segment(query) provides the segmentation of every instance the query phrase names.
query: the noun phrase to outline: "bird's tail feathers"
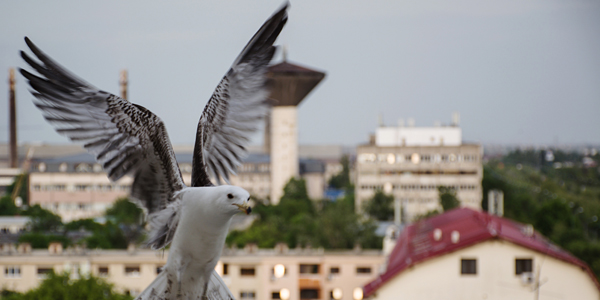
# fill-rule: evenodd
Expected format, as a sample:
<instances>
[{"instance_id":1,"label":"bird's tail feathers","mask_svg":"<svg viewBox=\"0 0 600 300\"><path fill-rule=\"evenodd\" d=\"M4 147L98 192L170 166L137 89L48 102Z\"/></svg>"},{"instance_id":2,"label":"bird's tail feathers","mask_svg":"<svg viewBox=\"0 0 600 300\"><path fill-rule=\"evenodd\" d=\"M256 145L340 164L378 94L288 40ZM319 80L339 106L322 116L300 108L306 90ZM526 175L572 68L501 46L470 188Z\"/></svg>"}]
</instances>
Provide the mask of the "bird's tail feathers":
<instances>
[{"instance_id":1,"label":"bird's tail feathers","mask_svg":"<svg viewBox=\"0 0 600 300\"><path fill-rule=\"evenodd\" d=\"M168 272L164 270L159 273L157 277L135 300L151 300L178 299L177 296L178 287L176 281L168 276ZM233 295L227 286L217 272L213 271L210 278L206 295L209 300L231 300L235 299ZM198 298L202 295L186 295L194 299Z\"/></svg>"}]
</instances>

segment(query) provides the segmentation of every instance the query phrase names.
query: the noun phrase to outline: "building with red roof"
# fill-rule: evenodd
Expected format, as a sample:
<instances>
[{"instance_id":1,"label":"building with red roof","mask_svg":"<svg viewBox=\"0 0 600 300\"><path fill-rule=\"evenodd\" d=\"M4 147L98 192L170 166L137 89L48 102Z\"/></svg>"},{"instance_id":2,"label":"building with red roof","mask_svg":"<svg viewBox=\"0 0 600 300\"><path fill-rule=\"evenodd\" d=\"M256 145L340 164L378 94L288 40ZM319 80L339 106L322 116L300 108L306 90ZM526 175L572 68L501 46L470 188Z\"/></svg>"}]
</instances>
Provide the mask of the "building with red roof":
<instances>
[{"instance_id":1,"label":"building with red roof","mask_svg":"<svg viewBox=\"0 0 600 300\"><path fill-rule=\"evenodd\" d=\"M398 238L396 246L389 257L386 271L374 280L363 287L365 297L373 299L600 299L600 284L588 266L583 262L566 251L551 243L531 226L518 223L511 220L468 208L461 208L423 220L405 228Z\"/></svg>"}]
</instances>

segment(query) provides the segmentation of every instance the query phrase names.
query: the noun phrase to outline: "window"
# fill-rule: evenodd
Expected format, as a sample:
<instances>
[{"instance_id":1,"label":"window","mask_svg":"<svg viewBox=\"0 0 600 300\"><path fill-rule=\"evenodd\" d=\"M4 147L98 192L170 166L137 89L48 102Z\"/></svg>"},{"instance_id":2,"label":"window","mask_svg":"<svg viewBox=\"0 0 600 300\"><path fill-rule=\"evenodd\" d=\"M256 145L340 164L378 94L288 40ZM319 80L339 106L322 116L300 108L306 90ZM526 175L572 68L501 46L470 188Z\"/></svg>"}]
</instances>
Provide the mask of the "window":
<instances>
[{"instance_id":1,"label":"window","mask_svg":"<svg viewBox=\"0 0 600 300\"><path fill-rule=\"evenodd\" d=\"M223 275L228 275L228 264L224 263L223 266Z\"/></svg>"},{"instance_id":2,"label":"window","mask_svg":"<svg viewBox=\"0 0 600 300\"><path fill-rule=\"evenodd\" d=\"M340 268L338 267L331 267L330 270L330 274L339 274L340 272Z\"/></svg>"},{"instance_id":3,"label":"window","mask_svg":"<svg viewBox=\"0 0 600 300\"><path fill-rule=\"evenodd\" d=\"M472 275L477 274L476 261L476 259L462 259L461 262L461 274Z\"/></svg>"},{"instance_id":4,"label":"window","mask_svg":"<svg viewBox=\"0 0 600 300\"><path fill-rule=\"evenodd\" d=\"M280 292L272 292L272 296L271 299L281 299L280 294Z\"/></svg>"},{"instance_id":5,"label":"window","mask_svg":"<svg viewBox=\"0 0 600 300\"><path fill-rule=\"evenodd\" d=\"M319 290L317 289L301 289L300 292L300 299L319 299Z\"/></svg>"},{"instance_id":6,"label":"window","mask_svg":"<svg viewBox=\"0 0 600 300\"><path fill-rule=\"evenodd\" d=\"M37 277L41 279L43 279L47 277L47 275L53 272L53 268L51 267L38 267L37 270Z\"/></svg>"},{"instance_id":7,"label":"window","mask_svg":"<svg viewBox=\"0 0 600 300\"><path fill-rule=\"evenodd\" d=\"M533 266L532 259L515 259L515 274L518 275L523 274L521 273L532 272L533 270Z\"/></svg>"},{"instance_id":8,"label":"window","mask_svg":"<svg viewBox=\"0 0 600 300\"><path fill-rule=\"evenodd\" d=\"M240 294L240 299L255 299L256 296L254 291L241 291Z\"/></svg>"},{"instance_id":9,"label":"window","mask_svg":"<svg viewBox=\"0 0 600 300\"><path fill-rule=\"evenodd\" d=\"M162 271L164 266L156 266L156 273L157 275Z\"/></svg>"},{"instance_id":10,"label":"window","mask_svg":"<svg viewBox=\"0 0 600 300\"><path fill-rule=\"evenodd\" d=\"M140 267L138 266L126 266L125 269L125 275L128 277L139 277L140 275Z\"/></svg>"},{"instance_id":11,"label":"window","mask_svg":"<svg viewBox=\"0 0 600 300\"><path fill-rule=\"evenodd\" d=\"M21 273L20 266L6 266L5 269L5 277L8 278L19 278L21 277Z\"/></svg>"},{"instance_id":12,"label":"window","mask_svg":"<svg viewBox=\"0 0 600 300\"><path fill-rule=\"evenodd\" d=\"M319 265L317 264L301 264L300 267L300 274L319 274Z\"/></svg>"},{"instance_id":13,"label":"window","mask_svg":"<svg viewBox=\"0 0 600 300\"><path fill-rule=\"evenodd\" d=\"M242 267L240 271L241 276L255 276L255 268L253 267Z\"/></svg>"},{"instance_id":14,"label":"window","mask_svg":"<svg viewBox=\"0 0 600 300\"><path fill-rule=\"evenodd\" d=\"M359 274L371 274L371 268L369 267L357 267L356 269L356 273Z\"/></svg>"},{"instance_id":15,"label":"window","mask_svg":"<svg viewBox=\"0 0 600 300\"><path fill-rule=\"evenodd\" d=\"M109 270L107 266L100 266L98 269L98 276L101 277L108 277L109 273Z\"/></svg>"}]
</instances>

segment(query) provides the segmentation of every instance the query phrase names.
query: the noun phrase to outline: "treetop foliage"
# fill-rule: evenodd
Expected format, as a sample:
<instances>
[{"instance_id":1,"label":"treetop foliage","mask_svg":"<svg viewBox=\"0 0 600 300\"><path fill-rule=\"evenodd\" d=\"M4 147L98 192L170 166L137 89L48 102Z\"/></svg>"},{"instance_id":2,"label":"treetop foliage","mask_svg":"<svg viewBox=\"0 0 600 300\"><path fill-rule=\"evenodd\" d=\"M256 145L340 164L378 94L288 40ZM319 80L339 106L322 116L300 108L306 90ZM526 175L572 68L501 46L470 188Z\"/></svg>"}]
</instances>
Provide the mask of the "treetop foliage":
<instances>
[{"instance_id":1,"label":"treetop foliage","mask_svg":"<svg viewBox=\"0 0 600 300\"><path fill-rule=\"evenodd\" d=\"M586 167L581 163L583 154L553 150L554 162L574 162L568 166L548 164L542 151L532 150L515 150L499 160L493 160L484 165L482 209L487 210L488 190L497 189L504 192L504 216L523 223L532 224L535 229L555 243L587 263L596 275L600 278L600 243L599 239L600 229L600 169L596 167ZM600 155L596 154L592 159L599 161Z\"/></svg>"},{"instance_id":2,"label":"treetop foliage","mask_svg":"<svg viewBox=\"0 0 600 300\"><path fill-rule=\"evenodd\" d=\"M388 221L393 219L394 215L394 210L393 206L394 198L392 195L386 195L382 190L377 190L375 194L371 199L366 201L363 205L363 211L369 215L373 219L381 221Z\"/></svg>"},{"instance_id":3,"label":"treetop foliage","mask_svg":"<svg viewBox=\"0 0 600 300\"><path fill-rule=\"evenodd\" d=\"M21 293L3 290L1 294L3 300L54 300L58 299L67 300L79 300L83 299L92 300L132 300L133 297L116 292L114 286L100 278L89 275L76 280L71 280L69 273L56 274L52 272L47 275L47 277L37 288L29 290L25 293Z\"/></svg>"},{"instance_id":4,"label":"treetop foliage","mask_svg":"<svg viewBox=\"0 0 600 300\"><path fill-rule=\"evenodd\" d=\"M336 201L323 200L319 201L313 201L307 196L305 180L292 178L284 189L284 193L278 205L265 205L260 202L252 209L258 215L258 219L245 231L232 231L227 238L227 244L241 247L249 243L255 243L261 248L271 248L281 242L286 243L291 249L300 246L322 247L328 249L351 249L358 243L364 248L380 248L382 239L374 234L376 226L373 221L361 221L354 211L354 198L352 194Z\"/></svg>"},{"instance_id":5,"label":"treetop foliage","mask_svg":"<svg viewBox=\"0 0 600 300\"><path fill-rule=\"evenodd\" d=\"M451 210L460 206L460 202L456 196L456 190L452 188L444 186L438 186L440 205L441 205L444 212Z\"/></svg>"}]
</instances>

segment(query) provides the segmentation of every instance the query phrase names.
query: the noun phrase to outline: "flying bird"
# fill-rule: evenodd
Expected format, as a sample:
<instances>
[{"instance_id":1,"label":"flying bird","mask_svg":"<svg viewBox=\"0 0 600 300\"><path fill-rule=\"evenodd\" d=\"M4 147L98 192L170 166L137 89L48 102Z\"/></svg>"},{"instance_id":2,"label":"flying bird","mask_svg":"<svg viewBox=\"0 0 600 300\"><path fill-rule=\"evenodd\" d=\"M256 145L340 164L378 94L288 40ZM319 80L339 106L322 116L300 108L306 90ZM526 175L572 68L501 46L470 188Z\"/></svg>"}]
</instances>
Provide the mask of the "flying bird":
<instances>
[{"instance_id":1,"label":"flying bird","mask_svg":"<svg viewBox=\"0 0 600 300\"><path fill-rule=\"evenodd\" d=\"M75 142L83 143L83 147L102 165L111 180L115 181L128 174L134 176L130 196L146 209L151 230L147 243L152 249L161 249L170 244L168 260L160 274L137 298L142 300L159 299L233 299L233 296L214 269L219 259L232 218L237 212L251 213L249 192L239 187L228 185L213 185L211 176L220 184L221 178L229 184L229 174L233 174L247 153L246 147L249 143L249 135L257 130L260 122L267 115L269 90L266 75L268 65L276 49L273 44L287 21L287 2L265 22L241 52L216 88L202 113L198 124L193 155L192 186L188 188L184 183L166 129L160 118L146 108L99 89L79 78L58 64L25 37L26 43L38 62L21 50L21 56L39 75L20 69L21 74L29 81L35 104L55 130Z\"/></svg>"}]
</instances>

